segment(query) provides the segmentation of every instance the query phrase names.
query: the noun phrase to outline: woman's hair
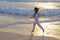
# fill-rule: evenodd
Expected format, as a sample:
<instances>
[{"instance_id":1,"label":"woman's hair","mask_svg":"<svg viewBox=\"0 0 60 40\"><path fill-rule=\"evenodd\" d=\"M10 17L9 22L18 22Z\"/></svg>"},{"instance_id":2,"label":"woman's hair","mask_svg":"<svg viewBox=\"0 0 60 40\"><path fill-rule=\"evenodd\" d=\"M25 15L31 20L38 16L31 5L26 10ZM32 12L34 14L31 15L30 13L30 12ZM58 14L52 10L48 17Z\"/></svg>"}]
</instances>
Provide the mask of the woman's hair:
<instances>
[{"instance_id":1,"label":"woman's hair","mask_svg":"<svg viewBox=\"0 0 60 40\"><path fill-rule=\"evenodd\" d=\"M34 11L36 14L39 10L39 8L37 7L36 8L35 6Z\"/></svg>"}]
</instances>

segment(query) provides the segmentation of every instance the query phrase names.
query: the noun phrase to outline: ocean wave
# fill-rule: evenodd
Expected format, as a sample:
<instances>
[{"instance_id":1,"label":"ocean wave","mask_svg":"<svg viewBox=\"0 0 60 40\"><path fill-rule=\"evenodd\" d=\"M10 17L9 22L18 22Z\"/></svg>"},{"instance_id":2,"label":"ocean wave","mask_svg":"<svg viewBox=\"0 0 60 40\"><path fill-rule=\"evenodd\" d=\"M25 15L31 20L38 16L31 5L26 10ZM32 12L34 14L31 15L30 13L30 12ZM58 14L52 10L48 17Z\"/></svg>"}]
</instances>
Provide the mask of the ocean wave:
<instances>
[{"instance_id":1,"label":"ocean wave","mask_svg":"<svg viewBox=\"0 0 60 40\"><path fill-rule=\"evenodd\" d=\"M1 1L0 4L0 13L7 14L20 15L32 15L34 12L33 7L34 9L34 2L28 2L30 3L26 2L9 2ZM47 16L60 15L60 9L43 9L39 11L40 15ZM60 3L56 3L55 3L58 8L60 8L59 4L60 4Z\"/></svg>"},{"instance_id":2,"label":"ocean wave","mask_svg":"<svg viewBox=\"0 0 60 40\"><path fill-rule=\"evenodd\" d=\"M17 15L32 15L34 13L32 9L28 10L22 9L0 9L0 13L5 13ZM60 9L46 9L39 11L39 14L45 16L51 16L56 15L60 15Z\"/></svg>"}]
</instances>

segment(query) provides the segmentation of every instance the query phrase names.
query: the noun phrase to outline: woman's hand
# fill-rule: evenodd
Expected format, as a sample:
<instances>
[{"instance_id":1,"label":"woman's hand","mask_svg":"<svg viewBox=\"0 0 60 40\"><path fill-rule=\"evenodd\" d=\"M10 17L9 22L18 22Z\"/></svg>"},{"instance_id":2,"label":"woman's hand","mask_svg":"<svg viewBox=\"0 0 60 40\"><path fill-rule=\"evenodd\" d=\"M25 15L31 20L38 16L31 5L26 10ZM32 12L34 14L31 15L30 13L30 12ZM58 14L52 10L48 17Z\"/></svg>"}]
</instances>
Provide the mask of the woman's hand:
<instances>
[{"instance_id":1,"label":"woman's hand","mask_svg":"<svg viewBox=\"0 0 60 40\"><path fill-rule=\"evenodd\" d=\"M30 18L35 18L32 16L30 16Z\"/></svg>"},{"instance_id":2,"label":"woman's hand","mask_svg":"<svg viewBox=\"0 0 60 40\"><path fill-rule=\"evenodd\" d=\"M31 17L30 15L30 18L34 18L35 16L35 15L34 13Z\"/></svg>"}]
</instances>

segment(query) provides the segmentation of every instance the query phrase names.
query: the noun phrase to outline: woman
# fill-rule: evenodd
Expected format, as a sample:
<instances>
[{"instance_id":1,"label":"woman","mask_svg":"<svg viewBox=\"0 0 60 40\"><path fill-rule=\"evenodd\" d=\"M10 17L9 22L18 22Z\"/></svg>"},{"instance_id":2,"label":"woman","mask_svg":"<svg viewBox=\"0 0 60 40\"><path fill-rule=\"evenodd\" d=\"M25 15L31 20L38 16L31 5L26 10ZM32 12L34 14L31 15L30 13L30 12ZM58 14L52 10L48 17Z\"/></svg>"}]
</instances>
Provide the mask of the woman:
<instances>
[{"instance_id":1,"label":"woman","mask_svg":"<svg viewBox=\"0 0 60 40\"><path fill-rule=\"evenodd\" d=\"M34 20L32 32L34 32L36 24L41 28L43 32L44 32L44 31L43 27L39 24L39 19L38 21L39 13L38 15L39 8L35 7L34 10L34 15L31 17L29 18L34 18Z\"/></svg>"}]
</instances>

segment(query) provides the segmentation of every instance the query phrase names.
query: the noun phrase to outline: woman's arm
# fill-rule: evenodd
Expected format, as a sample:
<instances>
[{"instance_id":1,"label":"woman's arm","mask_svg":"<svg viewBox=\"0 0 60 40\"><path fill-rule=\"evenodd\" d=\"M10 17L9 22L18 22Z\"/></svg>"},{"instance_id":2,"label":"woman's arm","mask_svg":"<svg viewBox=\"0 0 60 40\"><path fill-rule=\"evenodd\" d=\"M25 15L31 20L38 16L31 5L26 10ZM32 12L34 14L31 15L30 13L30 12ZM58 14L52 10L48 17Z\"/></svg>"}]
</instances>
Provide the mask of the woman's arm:
<instances>
[{"instance_id":1,"label":"woman's arm","mask_svg":"<svg viewBox=\"0 0 60 40\"><path fill-rule=\"evenodd\" d=\"M31 17L30 15L30 18L34 18L35 16L35 15L34 13Z\"/></svg>"}]
</instances>

